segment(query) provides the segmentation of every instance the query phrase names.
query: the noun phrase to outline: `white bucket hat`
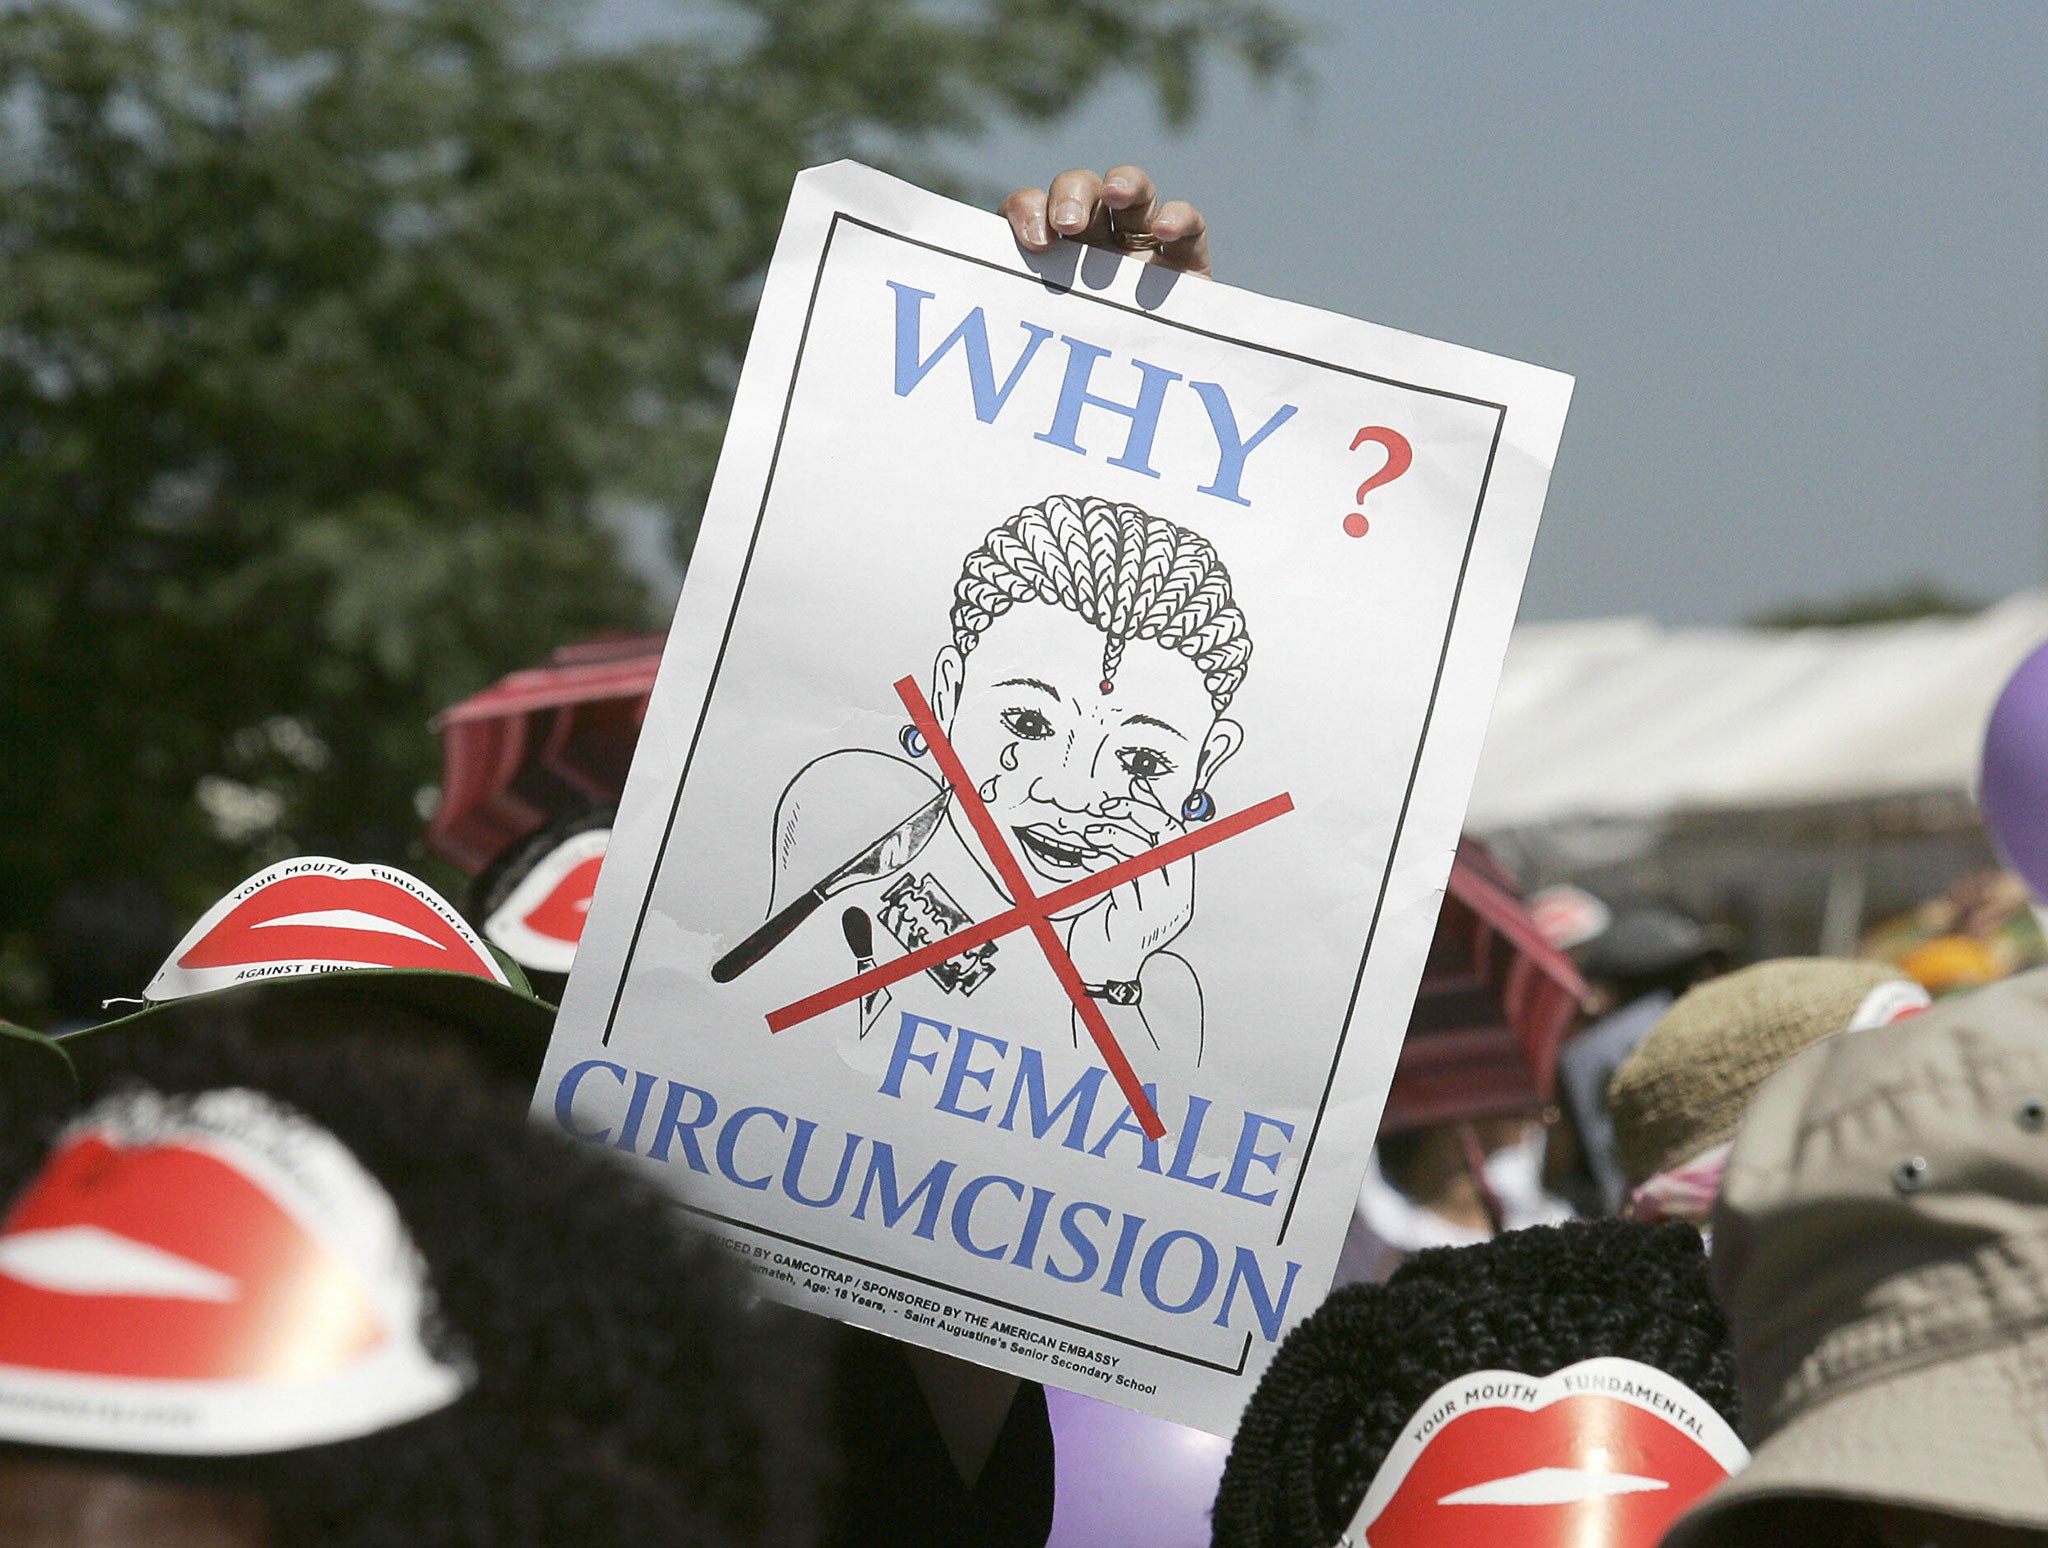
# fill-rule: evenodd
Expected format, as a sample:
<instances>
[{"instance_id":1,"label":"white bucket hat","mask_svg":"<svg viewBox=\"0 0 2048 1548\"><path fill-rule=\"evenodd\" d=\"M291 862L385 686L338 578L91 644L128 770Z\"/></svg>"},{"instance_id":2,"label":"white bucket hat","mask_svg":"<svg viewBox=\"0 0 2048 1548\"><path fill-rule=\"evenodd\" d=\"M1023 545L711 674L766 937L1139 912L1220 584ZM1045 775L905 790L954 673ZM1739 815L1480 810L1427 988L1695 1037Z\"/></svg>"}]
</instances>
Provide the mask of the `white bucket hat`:
<instances>
[{"instance_id":1,"label":"white bucket hat","mask_svg":"<svg viewBox=\"0 0 2048 1548\"><path fill-rule=\"evenodd\" d=\"M2048 969L1984 988L1901 1023L1837 1036L1800 1053L1760 1089L1735 1140L1714 1219L1713 1273L1734 1337L1752 1465L1672 1529L1664 1548L1717 1548L1782 1541L1787 1502L1852 1499L2011 1527L2048 1530Z\"/></svg>"}]
</instances>

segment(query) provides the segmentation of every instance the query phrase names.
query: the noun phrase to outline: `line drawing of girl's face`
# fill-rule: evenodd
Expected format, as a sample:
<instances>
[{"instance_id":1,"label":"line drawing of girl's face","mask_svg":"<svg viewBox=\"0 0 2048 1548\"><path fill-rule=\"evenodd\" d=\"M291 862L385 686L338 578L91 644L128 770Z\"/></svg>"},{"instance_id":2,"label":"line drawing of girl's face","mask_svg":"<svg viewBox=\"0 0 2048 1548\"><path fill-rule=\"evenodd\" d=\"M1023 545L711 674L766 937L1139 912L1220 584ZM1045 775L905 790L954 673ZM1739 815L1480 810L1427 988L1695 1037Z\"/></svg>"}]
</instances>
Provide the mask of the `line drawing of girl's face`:
<instances>
[{"instance_id":1,"label":"line drawing of girl's face","mask_svg":"<svg viewBox=\"0 0 2048 1548\"><path fill-rule=\"evenodd\" d=\"M1174 836L1183 829L1182 806L1194 790L1206 786L1243 740L1240 724L1217 714L1196 663L1149 640L1127 641L1109 694L1101 691L1105 634L1072 611L1051 603L1021 603L993 622L966 657L949 644L934 665L933 707L997 826L1029 872L1052 887L1071 883ZM956 802L948 810L956 832L1001 891L1000 883ZM1061 916L1083 913L1098 899Z\"/></svg>"}]
</instances>

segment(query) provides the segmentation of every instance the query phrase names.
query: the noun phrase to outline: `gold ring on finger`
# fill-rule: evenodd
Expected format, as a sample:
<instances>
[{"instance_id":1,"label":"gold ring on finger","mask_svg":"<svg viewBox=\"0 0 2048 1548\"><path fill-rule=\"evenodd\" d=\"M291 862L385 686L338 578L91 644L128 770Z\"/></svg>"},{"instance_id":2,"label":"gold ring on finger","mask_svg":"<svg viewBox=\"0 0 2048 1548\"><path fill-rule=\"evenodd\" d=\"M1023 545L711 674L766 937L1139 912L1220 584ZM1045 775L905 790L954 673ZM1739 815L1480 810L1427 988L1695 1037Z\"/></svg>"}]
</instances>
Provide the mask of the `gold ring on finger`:
<instances>
[{"instance_id":1,"label":"gold ring on finger","mask_svg":"<svg viewBox=\"0 0 2048 1548\"><path fill-rule=\"evenodd\" d=\"M1117 246L1124 251L1133 253L1159 251L1163 245L1160 238L1151 232L1143 230L1128 230L1118 226L1112 220L1111 235Z\"/></svg>"}]
</instances>

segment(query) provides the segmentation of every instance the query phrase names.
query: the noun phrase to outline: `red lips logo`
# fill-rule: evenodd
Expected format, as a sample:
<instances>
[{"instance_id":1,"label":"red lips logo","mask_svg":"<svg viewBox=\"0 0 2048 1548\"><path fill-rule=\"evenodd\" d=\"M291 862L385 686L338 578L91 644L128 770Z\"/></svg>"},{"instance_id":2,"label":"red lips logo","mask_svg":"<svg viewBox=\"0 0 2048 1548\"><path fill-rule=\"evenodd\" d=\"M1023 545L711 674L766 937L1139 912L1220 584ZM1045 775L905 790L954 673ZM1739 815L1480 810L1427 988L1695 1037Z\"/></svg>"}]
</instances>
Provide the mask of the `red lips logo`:
<instances>
[{"instance_id":1,"label":"red lips logo","mask_svg":"<svg viewBox=\"0 0 2048 1548\"><path fill-rule=\"evenodd\" d=\"M193 928L145 992L150 1001L163 1001L264 977L285 977L344 969L435 969L506 983L506 979L486 947L444 900L407 874L377 865L354 866L319 858L302 858L273 865L218 902Z\"/></svg>"},{"instance_id":2,"label":"red lips logo","mask_svg":"<svg viewBox=\"0 0 2048 1548\"><path fill-rule=\"evenodd\" d=\"M1725 1422L1702 1398L1665 1373L1622 1359L1585 1361L1543 1380L1502 1372L1477 1373L1441 1388L1412 1419L1368 1492L1349 1541L1375 1548L1437 1548L1446 1543L1486 1543L1491 1548L1653 1548L1672 1521L1746 1462L1747 1455Z\"/></svg>"},{"instance_id":3,"label":"red lips logo","mask_svg":"<svg viewBox=\"0 0 2048 1548\"><path fill-rule=\"evenodd\" d=\"M406 1422L457 1400L469 1381L459 1349L442 1359L427 1349L421 1328L431 1293L419 1255L391 1198L335 1136L255 1091L224 1088L181 1098L134 1090L96 1106L60 1143L0 1227L0 1440L98 1450L236 1455L330 1443Z\"/></svg>"},{"instance_id":4,"label":"red lips logo","mask_svg":"<svg viewBox=\"0 0 2048 1548\"><path fill-rule=\"evenodd\" d=\"M1851 1018L1847 1029L1851 1031L1865 1030L1890 1024L1927 1010L1933 1003L1930 993L1917 982L1905 979L1895 979L1878 984L1865 994Z\"/></svg>"},{"instance_id":5,"label":"red lips logo","mask_svg":"<svg viewBox=\"0 0 2048 1548\"><path fill-rule=\"evenodd\" d=\"M259 1185L218 1156L184 1144L118 1147L101 1134L87 1133L62 1147L0 1230L0 1364L105 1376L198 1379L304 1379L335 1369L367 1353L382 1337L377 1317L356 1277Z\"/></svg>"},{"instance_id":6,"label":"red lips logo","mask_svg":"<svg viewBox=\"0 0 2048 1548\"><path fill-rule=\"evenodd\" d=\"M579 862L541 902L523 916L522 922L531 930L571 945L579 942L587 916L599 869L602 863L601 858Z\"/></svg>"},{"instance_id":7,"label":"red lips logo","mask_svg":"<svg viewBox=\"0 0 2048 1548\"><path fill-rule=\"evenodd\" d=\"M485 937L528 969L566 974L573 963L610 836L609 829L594 829L570 836L536 863L483 925Z\"/></svg>"}]
</instances>

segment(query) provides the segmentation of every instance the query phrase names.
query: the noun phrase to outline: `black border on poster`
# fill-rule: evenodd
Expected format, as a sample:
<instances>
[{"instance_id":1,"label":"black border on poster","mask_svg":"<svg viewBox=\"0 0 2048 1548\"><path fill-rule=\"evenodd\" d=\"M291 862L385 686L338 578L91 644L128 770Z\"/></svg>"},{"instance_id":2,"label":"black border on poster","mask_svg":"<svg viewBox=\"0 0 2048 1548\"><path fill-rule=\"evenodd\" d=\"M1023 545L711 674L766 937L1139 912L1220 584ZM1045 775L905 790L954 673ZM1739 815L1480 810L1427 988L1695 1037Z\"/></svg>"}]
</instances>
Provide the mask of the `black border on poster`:
<instances>
[{"instance_id":1,"label":"black border on poster","mask_svg":"<svg viewBox=\"0 0 2048 1548\"><path fill-rule=\"evenodd\" d=\"M1432 725L1478 529L1505 425L1507 405L1443 389L1404 381L1159 316L1150 311L887 229L842 211L835 211L820 252L756 515L710 675L604 1025L600 1046L609 1046L626 985L722 670L765 520L825 271L841 224L998 273L1038 287L1146 319L1161 326L1390 387L1494 410L1494 431L1476 495L1429 694L1354 981L1275 1245L1285 1242L1348 1039ZM1213 1370L1241 1375L1250 1349L1249 1332L1236 1369L1005 1302L980 1292L859 1258L843 1251L686 1205L694 1213L987 1304Z\"/></svg>"}]
</instances>

